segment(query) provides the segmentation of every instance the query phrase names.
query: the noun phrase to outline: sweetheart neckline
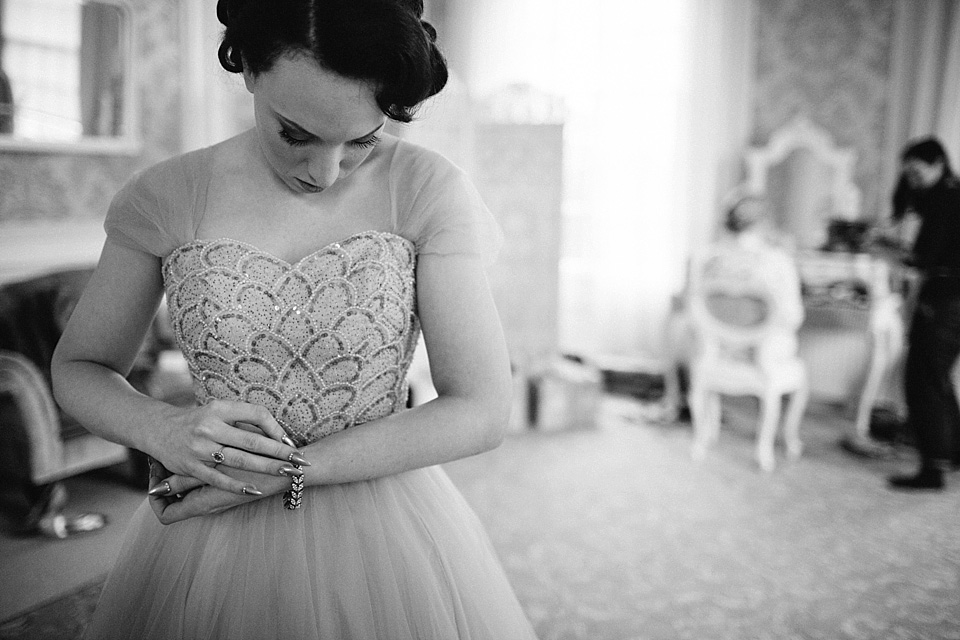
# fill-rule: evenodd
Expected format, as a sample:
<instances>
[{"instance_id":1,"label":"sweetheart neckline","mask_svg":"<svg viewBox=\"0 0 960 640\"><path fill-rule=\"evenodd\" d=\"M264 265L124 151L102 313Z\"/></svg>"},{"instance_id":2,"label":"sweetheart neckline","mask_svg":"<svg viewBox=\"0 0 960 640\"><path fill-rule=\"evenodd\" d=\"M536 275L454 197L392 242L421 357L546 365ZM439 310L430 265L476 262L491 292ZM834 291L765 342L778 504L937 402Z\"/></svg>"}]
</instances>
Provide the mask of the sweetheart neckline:
<instances>
[{"instance_id":1,"label":"sweetheart neckline","mask_svg":"<svg viewBox=\"0 0 960 640\"><path fill-rule=\"evenodd\" d=\"M342 239L328 243L293 262L283 259L268 251L248 242L228 237L224 237L204 239L198 238L177 247L164 259L164 264L178 254L194 246L201 246L214 244L220 242L229 242L246 248L280 262L287 269L294 269L303 263L312 258L337 248L344 243L367 236L382 236L397 238L409 244L414 245L412 241L393 232L374 230L366 230L349 235Z\"/></svg>"}]
</instances>

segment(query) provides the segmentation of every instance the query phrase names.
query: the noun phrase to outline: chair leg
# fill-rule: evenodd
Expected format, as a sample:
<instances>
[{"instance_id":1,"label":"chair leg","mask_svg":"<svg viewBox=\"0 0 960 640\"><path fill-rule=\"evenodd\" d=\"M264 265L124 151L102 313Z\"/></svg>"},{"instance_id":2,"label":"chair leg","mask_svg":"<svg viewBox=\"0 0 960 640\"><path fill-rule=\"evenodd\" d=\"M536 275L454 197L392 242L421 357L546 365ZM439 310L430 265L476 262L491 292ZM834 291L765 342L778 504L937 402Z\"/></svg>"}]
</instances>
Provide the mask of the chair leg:
<instances>
[{"instance_id":1,"label":"chair leg","mask_svg":"<svg viewBox=\"0 0 960 640\"><path fill-rule=\"evenodd\" d=\"M721 395L718 393L711 393L706 396L706 413L708 417L708 424L710 429L708 435L708 443L713 444L718 442L722 419Z\"/></svg>"},{"instance_id":2,"label":"chair leg","mask_svg":"<svg viewBox=\"0 0 960 640\"><path fill-rule=\"evenodd\" d=\"M693 429L693 441L691 453L694 460L702 460L705 456L707 446L710 440L710 428L706 393L700 389L698 385L693 384L688 395L688 402L691 414L691 421Z\"/></svg>"},{"instance_id":3,"label":"chair leg","mask_svg":"<svg viewBox=\"0 0 960 640\"><path fill-rule=\"evenodd\" d=\"M802 453L803 445L799 437L799 430L809 397L809 386L805 383L790 395L789 405L787 409L784 428L784 433L786 444L787 456L792 459L798 458Z\"/></svg>"},{"instance_id":4,"label":"chair leg","mask_svg":"<svg viewBox=\"0 0 960 640\"><path fill-rule=\"evenodd\" d=\"M768 392L760 398L760 428L757 439L756 450L756 457L760 467L764 471L768 472L773 470L775 466L774 444L781 411L781 396L777 393Z\"/></svg>"}]
</instances>

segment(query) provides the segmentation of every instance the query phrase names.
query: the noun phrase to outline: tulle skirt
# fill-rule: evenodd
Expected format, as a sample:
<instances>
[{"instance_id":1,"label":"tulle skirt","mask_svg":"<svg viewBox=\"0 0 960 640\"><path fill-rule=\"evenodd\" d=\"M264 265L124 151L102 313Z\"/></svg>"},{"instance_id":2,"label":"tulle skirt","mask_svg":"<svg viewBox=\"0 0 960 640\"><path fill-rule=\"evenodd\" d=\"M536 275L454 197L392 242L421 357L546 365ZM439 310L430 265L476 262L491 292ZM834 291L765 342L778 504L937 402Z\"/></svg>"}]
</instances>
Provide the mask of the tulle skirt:
<instances>
[{"instance_id":1,"label":"tulle skirt","mask_svg":"<svg viewBox=\"0 0 960 640\"><path fill-rule=\"evenodd\" d=\"M279 496L272 496L211 516L194 518L168 526L160 525L146 501L136 511L85 638L92 640L106 639L343 640L450 640L454 639L519 640L535 637L477 517L440 467L430 467L375 480L305 489L302 509L284 510Z\"/></svg>"}]
</instances>

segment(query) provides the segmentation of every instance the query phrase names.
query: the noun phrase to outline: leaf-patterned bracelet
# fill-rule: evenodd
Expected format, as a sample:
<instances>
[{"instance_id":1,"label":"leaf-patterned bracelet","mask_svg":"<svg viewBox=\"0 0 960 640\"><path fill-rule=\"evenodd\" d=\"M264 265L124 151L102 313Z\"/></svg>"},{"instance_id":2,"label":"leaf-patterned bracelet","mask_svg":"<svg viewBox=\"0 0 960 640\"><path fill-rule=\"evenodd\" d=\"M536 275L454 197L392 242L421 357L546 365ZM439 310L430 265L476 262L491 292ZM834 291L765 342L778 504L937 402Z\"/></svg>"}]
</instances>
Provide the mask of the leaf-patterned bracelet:
<instances>
[{"instance_id":1,"label":"leaf-patterned bracelet","mask_svg":"<svg viewBox=\"0 0 960 640\"><path fill-rule=\"evenodd\" d=\"M299 509L301 506L304 483L303 474L299 475L294 475L291 480L291 489L283 493L283 503L285 508L291 510ZM302 471L302 466L294 464L295 468Z\"/></svg>"}]
</instances>

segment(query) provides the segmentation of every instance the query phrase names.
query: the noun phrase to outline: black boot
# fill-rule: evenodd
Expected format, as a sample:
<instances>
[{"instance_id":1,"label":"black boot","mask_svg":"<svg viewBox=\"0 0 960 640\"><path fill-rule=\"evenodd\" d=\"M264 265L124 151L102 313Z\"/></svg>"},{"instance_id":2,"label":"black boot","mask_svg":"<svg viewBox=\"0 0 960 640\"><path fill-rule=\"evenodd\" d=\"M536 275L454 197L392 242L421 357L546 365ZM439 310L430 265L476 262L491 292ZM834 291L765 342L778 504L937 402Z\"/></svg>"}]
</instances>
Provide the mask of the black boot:
<instances>
[{"instance_id":1,"label":"black boot","mask_svg":"<svg viewBox=\"0 0 960 640\"><path fill-rule=\"evenodd\" d=\"M889 484L891 488L901 490L940 490L944 488L944 484L943 472L939 467L924 465L916 474L910 475L901 475L889 477Z\"/></svg>"}]
</instances>

